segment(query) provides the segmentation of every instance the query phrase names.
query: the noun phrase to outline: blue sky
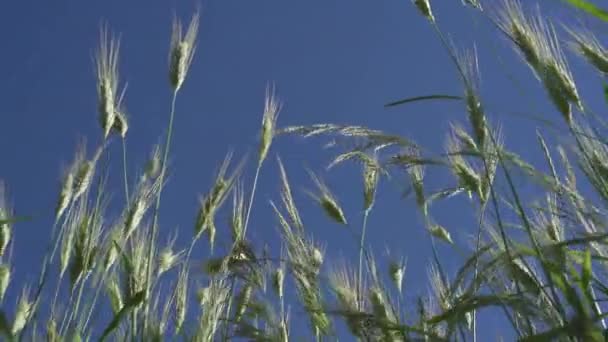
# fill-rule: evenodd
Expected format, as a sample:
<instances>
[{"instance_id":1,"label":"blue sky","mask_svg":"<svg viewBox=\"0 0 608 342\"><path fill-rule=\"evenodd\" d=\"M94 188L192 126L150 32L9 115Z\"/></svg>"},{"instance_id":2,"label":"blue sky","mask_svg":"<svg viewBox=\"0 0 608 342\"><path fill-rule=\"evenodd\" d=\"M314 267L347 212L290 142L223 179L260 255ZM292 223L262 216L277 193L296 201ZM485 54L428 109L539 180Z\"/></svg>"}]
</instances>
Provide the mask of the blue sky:
<instances>
[{"instance_id":1,"label":"blue sky","mask_svg":"<svg viewBox=\"0 0 608 342\"><path fill-rule=\"evenodd\" d=\"M230 148L239 156L249 152L255 156L266 84L273 81L284 104L278 126L326 122L362 125L406 136L436 152L442 152L449 122L467 123L461 103L424 103L386 109L382 105L394 99L435 93L462 94L462 88L454 68L432 29L409 0L364 1L360 0L269 1L203 1L198 51L178 101L171 161L171 176L164 192L161 222L163 232L177 228L181 243L190 239L199 196L208 190L217 167ZM17 215L35 215L35 220L16 225L13 259L16 284L35 280L49 235L62 167L70 162L80 138L86 138L91 151L100 139L92 58L101 22L106 21L113 31L121 34L120 78L128 84L126 103L130 117L128 140L129 173L133 179L142 168L152 146L161 140L167 123L170 94L166 71L172 12L187 20L197 4L191 1L134 1L22 0L5 2L0 13L0 39L5 43L0 59L0 114L4 122L0 142L0 177L6 184ZM530 73L506 41L483 17L455 1L432 1L438 23L460 48L478 47L481 70L482 97L492 121L502 123L508 147L538 165L542 163L534 134L538 124L531 115L557 121L561 120ZM256 244L267 242L277 251L277 228L267 201L279 198L275 157L278 153L286 163L309 233L326 244L328 257L354 259L357 249L346 230L328 221L301 190L312 187L304 167L319 171L336 152L322 149L324 139L276 138L269 160L262 171L249 234ZM386 248L408 259L406 286L411 296L426 292L426 267L430 261L430 244L412 200L399 198L405 187L403 176L381 183L377 208L370 217L369 242L380 258ZM356 167L341 167L323 176L340 199L353 226L347 229L359 229L361 214L360 170ZM472 218L468 200L457 198L433 209L436 220L448 228L458 243L464 243ZM600 80L568 52L579 89L592 107L601 104ZM113 160L111 196L116 206L122 204L120 145L115 139L110 148ZM574 16L555 1L543 2L545 13L571 23ZM449 174L428 172L432 186L441 187L454 183ZM449 248L441 247L453 267L460 261L459 254ZM502 324L489 318L486 332L491 336ZM244 179L249 189L254 169L251 162ZM559 141L560 132L548 131L550 141ZM8 294L18 293L14 285Z\"/></svg>"}]
</instances>

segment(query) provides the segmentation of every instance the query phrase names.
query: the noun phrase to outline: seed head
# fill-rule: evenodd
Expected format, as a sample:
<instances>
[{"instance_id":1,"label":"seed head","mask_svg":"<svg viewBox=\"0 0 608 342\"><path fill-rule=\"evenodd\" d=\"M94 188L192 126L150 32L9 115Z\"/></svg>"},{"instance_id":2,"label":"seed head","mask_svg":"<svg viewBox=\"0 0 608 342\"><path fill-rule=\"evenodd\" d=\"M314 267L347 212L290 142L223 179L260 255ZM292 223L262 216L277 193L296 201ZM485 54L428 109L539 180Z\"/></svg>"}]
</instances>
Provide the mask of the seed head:
<instances>
[{"instance_id":1,"label":"seed head","mask_svg":"<svg viewBox=\"0 0 608 342\"><path fill-rule=\"evenodd\" d=\"M181 331L185 318L187 310L187 304L188 282L188 273L187 266L184 264L180 270L177 283L174 290L175 304L175 321L176 331Z\"/></svg>"},{"instance_id":2,"label":"seed head","mask_svg":"<svg viewBox=\"0 0 608 342\"><path fill-rule=\"evenodd\" d=\"M145 169L144 176L149 179L153 179L157 178L160 173L161 167L161 151L159 145L156 145L152 151L150 158L147 163Z\"/></svg>"},{"instance_id":3,"label":"seed head","mask_svg":"<svg viewBox=\"0 0 608 342\"><path fill-rule=\"evenodd\" d=\"M60 193L58 201L55 212L56 220L58 220L63 214L72 200L74 180L74 175L73 170L69 170L64 177L61 187Z\"/></svg>"},{"instance_id":4,"label":"seed head","mask_svg":"<svg viewBox=\"0 0 608 342\"><path fill-rule=\"evenodd\" d=\"M14 336L18 334L22 331L30 317L32 313L34 307L34 303L29 300L29 289L25 288L22 293L18 303L13 323L11 330L12 335Z\"/></svg>"},{"instance_id":5,"label":"seed head","mask_svg":"<svg viewBox=\"0 0 608 342\"><path fill-rule=\"evenodd\" d=\"M434 236L451 244L453 244L450 233L443 227L437 224L430 224L429 228L428 228L430 233Z\"/></svg>"},{"instance_id":6,"label":"seed head","mask_svg":"<svg viewBox=\"0 0 608 342\"><path fill-rule=\"evenodd\" d=\"M6 293L11 277L11 272L10 267L6 264L0 264L0 303L2 302Z\"/></svg>"},{"instance_id":7,"label":"seed head","mask_svg":"<svg viewBox=\"0 0 608 342\"><path fill-rule=\"evenodd\" d=\"M591 31L585 30L578 31L578 32L571 29L567 29L568 33L573 37L574 41L570 43L571 48L583 57L599 71L605 75L608 74L608 51L600 43Z\"/></svg>"},{"instance_id":8,"label":"seed head","mask_svg":"<svg viewBox=\"0 0 608 342\"><path fill-rule=\"evenodd\" d=\"M12 228L10 222L0 222L0 257L2 257L5 253L11 238L11 234ZM12 211L7 202L5 188L4 183L0 180L0 221L5 220L10 220L12 213Z\"/></svg>"},{"instance_id":9,"label":"seed head","mask_svg":"<svg viewBox=\"0 0 608 342\"><path fill-rule=\"evenodd\" d=\"M123 308L124 304L122 299L121 290L119 284L118 278L112 278L107 285L107 289L108 295L113 313L116 314Z\"/></svg>"},{"instance_id":10,"label":"seed head","mask_svg":"<svg viewBox=\"0 0 608 342\"><path fill-rule=\"evenodd\" d=\"M430 3L430 0L413 0L414 3L421 13L425 17L432 22L436 21L433 15Z\"/></svg>"},{"instance_id":11,"label":"seed head","mask_svg":"<svg viewBox=\"0 0 608 342\"><path fill-rule=\"evenodd\" d=\"M158 271L159 277L163 273L171 269L176 265L177 265L181 258L183 251L179 251L177 252L173 251L173 246L175 242L176 236L174 236L167 246L160 252L159 259L159 267Z\"/></svg>"},{"instance_id":12,"label":"seed head","mask_svg":"<svg viewBox=\"0 0 608 342\"><path fill-rule=\"evenodd\" d=\"M569 124L572 122L570 103L582 109L582 105L571 73L559 43L554 27L542 19L539 8L535 17L526 17L518 0L504 0L504 6L499 21L499 25L515 44L532 70L545 87L550 98Z\"/></svg>"},{"instance_id":13,"label":"seed head","mask_svg":"<svg viewBox=\"0 0 608 342\"><path fill-rule=\"evenodd\" d=\"M259 152L258 164L261 165L265 159L270 148L274 135L275 135L276 123L281 106L281 104L276 97L274 87L267 86L265 102L262 124L261 137Z\"/></svg>"},{"instance_id":14,"label":"seed head","mask_svg":"<svg viewBox=\"0 0 608 342\"><path fill-rule=\"evenodd\" d=\"M406 264L403 260L400 262L391 262L389 265L389 274L392 281L394 285L398 290L401 295L402 289L403 280L405 273L406 268Z\"/></svg>"},{"instance_id":15,"label":"seed head","mask_svg":"<svg viewBox=\"0 0 608 342\"><path fill-rule=\"evenodd\" d=\"M116 131L123 139L127 137L126 136L129 126L128 128L128 122L127 115L124 109L120 110L115 111L115 117L113 122L112 129Z\"/></svg>"},{"instance_id":16,"label":"seed head","mask_svg":"<svg viewBox=\"0 0 608 342\"><path fill-rule=\"evenodd\" d=\"M103 132L104 140L108 136L114 125L117 112L121 105L122 99L124 95L124 89L119 97L118 87L119 81L118 62L120 47L120 40L109 33L106 26L102 26L100 33L100 44L95 57L99 114L100 122Z\"/></svg>"},{"instance_id":17,"label":"seed head","mask_svg":"<svg viewBox=\"0 0 608 342\"><path fill-rule=\"evenodd\" d=\"M285 272L283 267L278 267L280 268L277 268L273 275L272 281L272 285L275 292L279 297L281 299L283 298L284 292L284 284Z\"/></svg>"},{"instance_id":18,"label":"seed head","mask_svg":"<svg viewBox=\"0 0 608 342\"><path fill-rule=\"evenodd\" d=\"M172 28L172 33L170 45L169 66L169 77L171 85L175 92L179 91L185 79L192 61L196 48L196 42L198 33L199 19L199 14L198 12L193 15L184 36L182 24L178 18L174 17Z\"/></svg>"},{"instance_id":19,"label":"seed head","mask_svg":"<svg viewBox=\"0 0 608 342\"><path fill-rule=\"evenodd\" d=\"M335 197L326 185L313 173L309 171L311 178L318 188L319 194L317 195L309 193L314 200L322 207L327 215L332 219L338 223L345 225L347 224L347 221L343 211L340 205Z\"/></svg>"}]
</instances>

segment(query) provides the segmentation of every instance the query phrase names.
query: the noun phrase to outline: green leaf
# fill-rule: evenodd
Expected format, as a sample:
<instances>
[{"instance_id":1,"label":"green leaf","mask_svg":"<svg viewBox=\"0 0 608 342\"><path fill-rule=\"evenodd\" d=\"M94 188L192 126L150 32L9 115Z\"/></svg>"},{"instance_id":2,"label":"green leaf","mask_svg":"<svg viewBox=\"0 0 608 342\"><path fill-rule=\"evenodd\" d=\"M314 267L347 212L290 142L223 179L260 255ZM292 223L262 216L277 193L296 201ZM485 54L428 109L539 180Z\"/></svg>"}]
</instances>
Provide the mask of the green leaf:
<instances>
[{"instance_id":1,"label":"green leaf","mask_svg":"<svg viewBox=\"0 0 608 342\"><path fill-rule=\"evenodd\" d=\"M582 278L581 280L583 289L585 290L589 288L590 281L592 276L591 252L589 248L588 247L585 252L584 259L582 266Z\"/></svg>"},{"instance_id":2,"label":"green leaf","mask_svg":"<svg viewBox=\"0 0 608 342\"><path fill-rule=\"evenodd\" d=\"M564 0L569 3L573 6L604 21L608 22L608 11L600 8L594 4L586 0Z\"/></svg>"},{"instance_id":3,"label":"green leaf","mask_svg":"<svg viewBox=\"0 0 608 342\"><path fill-rule=\"evenodd\" d=\"M403 99L388 103L384 107L386 108L400 105L408 103L421 101L432 100L462 100L461 96L446 95L440 94L431 95L412 97Z\"/></svg>"},{"instance_id":4,"label":"green leaf","mask_svg":"<svg viewBox=\"0 0 608 342\"><path fill-rule=\"evenodd\" d=\"M604 97L606 102L608 103L608 83L605 83L603 87L604 93Z\"/></svg>"},{"instance_id":5,"label":"green leaf","mask_svg":"<svg viewBox=\"0 0 608 342\"><path fill-rule=\"evenodd\" d=\"M129 313L143 302L145 298L145 289L136 293L126 301L122 309L115 315L113 319L105 329L99 341L104 341L110 333L116 329L120 324L123 318L129 314Z\"/></svg>"}]
</instances>

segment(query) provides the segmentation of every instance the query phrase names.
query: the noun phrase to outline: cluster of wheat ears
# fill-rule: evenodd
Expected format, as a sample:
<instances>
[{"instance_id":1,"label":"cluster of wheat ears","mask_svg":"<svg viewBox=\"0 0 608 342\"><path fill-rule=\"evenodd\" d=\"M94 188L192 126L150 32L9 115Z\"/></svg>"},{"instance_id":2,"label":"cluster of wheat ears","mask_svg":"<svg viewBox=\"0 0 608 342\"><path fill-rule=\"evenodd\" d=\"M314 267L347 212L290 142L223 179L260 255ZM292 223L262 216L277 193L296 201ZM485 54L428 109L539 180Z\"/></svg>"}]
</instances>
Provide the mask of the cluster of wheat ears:
<instances>
[{"instance_id":1,"label":"cluster of wheat ears","mask_svg":"<svg viewBox=\"0 0 608 342\"><path fill-rule=\"evenodd\" d=\"M444 154L432 154L408 139L366 127L323 124L277 128L281 104L271 86L266 93L255 172L251 188L243 186L243 162L233 163L230 153L218 169L213 185L201 198L190 245L179 248L172 239L166 246L159 242L159 217L178 97L196 53L199 15L195 14L186 25L174 18L169 53L169 82L172 95L165 143L153 148L149 161L134 184L129 184L125 139L129 132L125 104L126 93L118 75L120 41L103 26L95 59L100 133L98 148L91 154L81 147L63 176L46 256L37 282L27 285L11 283L16 261L11 259L13 226L19 224L0 187L0 301L14 300L5 296L9 287L22 288L14 312L0 311L0 334L7 340L75 341L97 339L159 341L169 339L204 341L241 339L259 341L313 340L409 341L478 340L478 316L488 313L504 318L503 334L523 340L603 341L606 328L604 302L608 296L606 277L608 254L608 147L601 134L605 122L586 107L567 64L564 47L553 24L537 10L526 13L517 0L504 0L492 9L470 0L462 4L493 24L498 34L506 36L547 93L568 132L568 144L549 147L539 132L537 139L549 172L543 172L506 148L499 128L491 124L480 99L477 56L474 50L460 50L447 40L437 24L429 0L413 0L413 4L441 40L463 83L462 96L431 95L405 99L386 105L392 106L415 101L461 101L466 118L463 124L451 124ZM333 263L324 259L324 247L310 237L295 203L287 173L281 161L268 162L274 138L279 135L324 136L353 142L329 164L355 163L362 169L362 220L360 228L353 228L359 257L357 265ZM396 173L405 175L430 238L433 258L428 268L430 294L406 301L402 286L407 272L404 258L377 263L365 240L367 222L373 210L380 180ZM460 194L468 194L476 224L472 231L468 253L458 269L446 269L436 250L455 248L449 228L435 223L430 210L435 202ZM246 238L260 170L272 163L280 172L280 194L268 207L276 216L281 245L277 254L254 245ZM107 173L99 166L109 153L107 146L113 141L123 142L124 208L113 218L107 211ZM608 53L590 31L566 28L569 49L576 52L604 77L608 72ZM191 252L202 236L212 251L218 231L229 235L230 247L217 250L205 264L205 285L192 282ZM310 174L317 188L310 196L331 221L346 225L348 217L336 196L317 174ZM425 169L442 169L453 173L453 187L432 190L425 182ZM523 200L513 179L515 173L538 185L537 201ZM307 319L309 330L290 329L294 307ZM218 230L216 216L222 208L231 206L231 219ZM285 283L293 285L295 298L286 297ZM337 324L347 326L347 332L337 333Z\"/></svg>"}]
</instances>

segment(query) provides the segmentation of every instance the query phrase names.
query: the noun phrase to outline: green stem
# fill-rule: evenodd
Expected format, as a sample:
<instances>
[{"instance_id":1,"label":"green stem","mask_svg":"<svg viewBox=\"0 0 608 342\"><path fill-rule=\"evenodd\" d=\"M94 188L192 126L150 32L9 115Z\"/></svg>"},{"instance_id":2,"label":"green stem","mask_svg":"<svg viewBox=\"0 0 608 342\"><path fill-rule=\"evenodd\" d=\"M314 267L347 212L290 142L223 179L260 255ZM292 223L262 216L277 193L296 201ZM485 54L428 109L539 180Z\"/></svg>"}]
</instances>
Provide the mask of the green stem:
<instances>
[{"instance_id":1,"label":"green stem","mask_svg":"<svg viewBox=\"0 0 608 342\"><path fill-rule=\"evenodd\" d=\"M263 161L260 161L257 166L252 187L249 203L243 230L243 238L245 237L248 226L249 217L251 212L257 186L259 175L262 165Z\"/></svg>"},{"instance_id":2,"label":"green stem","mask_svg":"<svg viewBox=\"0 0 608 342\"><path fill-rule=\"evenodd\" d=\"M362 227L362 231L360 239L359 248L359 255L358 276L357 281L359 301L359 310L363 311L363 283L362 274L363 252L364 244L366 232L367 225L367 221L369 214L370 210L368 207L364 212Z\"/></svg>"},{"instance_id":3,"label":"green stem","mask_svg":"<svg viewBox=\"0 0 608 342\"><path fill-rule=\"evenodd\" d=\"M171 142L175 112L175 106L177 94L177 89L174 89L172 96L170 114L170 118L162 163L161 171L159 177L159 181L161 186L158 192L152 224L152 232L150 236L146 275L147 279L146 284L146 298L145 296L146 304L144 310L144 332L147 327L149 308L149 292L152 272L153 254L154 249L152 247L155 242L158 231L158 219L161 201L161 197L165 175L167 168L167 161Z\"/></svg>"},{"instance_id":4,"label":"green stem","mask_svg":"<svg viewBox=\"0 0 608 342\"><path fill-rule=\"evenodd\" d=\"M122 139L123 160L123 168L124 184L125 198L125 202L128 206L129 200L129 192L128 183L127 162L126 141L126 137Z\"/></svg>"}]
</instances>

